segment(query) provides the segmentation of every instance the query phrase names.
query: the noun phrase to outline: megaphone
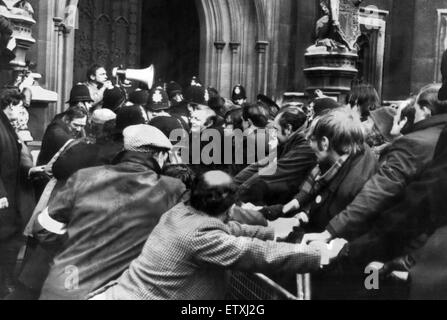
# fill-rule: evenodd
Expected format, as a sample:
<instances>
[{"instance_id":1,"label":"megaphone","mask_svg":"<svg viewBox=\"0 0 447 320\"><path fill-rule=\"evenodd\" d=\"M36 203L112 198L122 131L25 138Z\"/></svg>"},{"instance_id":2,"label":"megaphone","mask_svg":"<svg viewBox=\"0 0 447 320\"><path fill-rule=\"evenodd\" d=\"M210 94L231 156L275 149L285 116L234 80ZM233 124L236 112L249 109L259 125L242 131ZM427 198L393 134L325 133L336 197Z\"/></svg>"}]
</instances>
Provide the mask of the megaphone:
<instances>
[{"instance_id":1,"label":"megaphone","mask_svg":"<svg viewBox=\"0 0 447 320\"><path fill-rule=\"evenodd\" d=\"M125 79L138 81L143 83L147 85L149 89L151 89L153 85L155 72L154 71L154 67L152 64L151 66L145 69L126 69L126 70L118 68L114 68L112 72L113 77L117 77L121 76L125 78Z\"/></svg>"}]
</instances>

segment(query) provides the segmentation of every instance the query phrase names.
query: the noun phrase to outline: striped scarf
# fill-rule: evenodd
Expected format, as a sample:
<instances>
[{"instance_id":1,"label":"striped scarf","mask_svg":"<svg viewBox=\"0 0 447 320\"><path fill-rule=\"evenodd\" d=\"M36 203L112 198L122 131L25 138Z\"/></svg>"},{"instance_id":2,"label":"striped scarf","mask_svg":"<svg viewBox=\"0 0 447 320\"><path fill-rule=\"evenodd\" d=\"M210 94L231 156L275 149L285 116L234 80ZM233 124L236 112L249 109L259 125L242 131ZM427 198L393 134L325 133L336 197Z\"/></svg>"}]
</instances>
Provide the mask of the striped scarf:
<instances>
[{"instance_id":1,"label":"striped scarf","mask_svg":"<svg viewBox=\"0 0 447 320\"><path fill-rule=\"evenodd\" d=\"M301 209L310 201L326 186L332 181L346 162L350 156L341 156L324 174L321 169L320 165L317 165L311 172L302 185L298 194L295 198L300 204Z\"/></svg>"}]
</instances>

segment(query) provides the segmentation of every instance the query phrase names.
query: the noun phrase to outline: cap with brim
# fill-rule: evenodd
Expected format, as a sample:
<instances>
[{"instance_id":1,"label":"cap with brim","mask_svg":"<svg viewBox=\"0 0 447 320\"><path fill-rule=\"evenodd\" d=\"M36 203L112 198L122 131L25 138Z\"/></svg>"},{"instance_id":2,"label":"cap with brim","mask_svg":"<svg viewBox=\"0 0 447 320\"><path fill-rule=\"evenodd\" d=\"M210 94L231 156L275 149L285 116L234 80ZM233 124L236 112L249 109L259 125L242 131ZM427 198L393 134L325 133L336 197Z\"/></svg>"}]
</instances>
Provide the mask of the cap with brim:
<instances>
[{"instance_id":1,"label":"cap with brim","mask_svg":"<svg viewBox=\"0 0 447 320\"><path fill-rule=\"evenodd\" d=\"M150 111L155 112L160 111L167 110L170 108L168 95L167 94L165 90L161 87L155 87L150 93L148 101L146 108Z\"/></svg>"},{"instance_id":2,"label":"cap with brim","mask_svg":"<svg viewBox=\"0 0 447 320\"><path fill-rule=\"evenodd\" d=\"M114 112L108 109L98 109L100 110L95 110L92 116L92 120L91 118L92 123L100 125L112 120L115 120L117 116L116 115Z\"/></svg>"},{"instance_id":3,"label":"cap with brim","mask_svg":"<svg viewBox=\"0 0 447 320\"><path fill-rule=\"evenodd\" d=\"M124 149L128 151L132 151L146 153L151 152L155 148L159 149L172 150L173 147L172 144L163 132L153 126L142 124L128 127L123 131L124 141Z\"/></svg>"},{"instance_id":4,"label":"cap with brim","mask_svg":"<svg viewBox=\"0 0 447 320\"><path fill-rule=\"evenodd\" d=\"M70 93L70 99L65 103L73 104L71 103L84 102L94 102L94 101L91 96L89 89L85 85L79 84L73 87Z\"/></svg>"},{"instance_id":5,"label":"cap with brim","mask_svg":"<svg viewBox=\"0 0 447 320\"><path fill-rule=\"evenodd\" d=\"M242 99L247 99L246 90L243 86L239 84L240 85L235 86L232 91L232 100L234 101Z\"/></svg>"},{"instance_id":6,"label":"cap with brim","mask_svg":"<svg viewBox=\"0 0 447 320\"><path fill-rule=\"evenodd\" d=\"M65 102L68 104L80 102L89 102L93 103L95 101L90 99L84 98L80 98L82 99L77 99L71 100L71 99Z\"/></svg>"},{"instance_id":7,"label":"cap with brim","mask_svg":"<svg viewBox=\"0 0 447 320\"><path fill-rule=\"evenodd\" d=\"M206 99L207 93L203 87L199 86L191 86L186 89L185 94L185 99L188 103L201 105L205 105L207 104L207 100Z\"/></svg>"},{"instance_id":8,"label":"cap with brim","mask_svg":"<svg viewBox=\"0 0 447 320\"><path fill-rule=\"evenodd\" d=\"M155 105L146 105L146 109L153 112L165 111L170 109L170 108L169 104L159 104Z\"/></svg>"}]
</instances>

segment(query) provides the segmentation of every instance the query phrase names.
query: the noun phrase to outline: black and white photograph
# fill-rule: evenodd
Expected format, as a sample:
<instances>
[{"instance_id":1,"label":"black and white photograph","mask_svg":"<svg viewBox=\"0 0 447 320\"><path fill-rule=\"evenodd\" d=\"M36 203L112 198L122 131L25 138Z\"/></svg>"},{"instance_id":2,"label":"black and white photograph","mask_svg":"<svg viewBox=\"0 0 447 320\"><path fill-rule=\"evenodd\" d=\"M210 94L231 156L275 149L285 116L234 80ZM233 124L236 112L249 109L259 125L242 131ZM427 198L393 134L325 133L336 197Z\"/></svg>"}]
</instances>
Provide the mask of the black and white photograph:
<instances>
[{"instance_id":1,"label":"black and white photograph","mask_svg":"<svg viewBox=\"0 0 447 320\"><path fill-rule=\"evenodd\" d=\"M447 0L0 0L0 301L77 300L90 304L109 300L177 302L165 308L165 319L248 318L262 319L282 310L271 301L285 301L295 309L309 301L354 301L447 300Z\"/></svg>"}]
</instances>

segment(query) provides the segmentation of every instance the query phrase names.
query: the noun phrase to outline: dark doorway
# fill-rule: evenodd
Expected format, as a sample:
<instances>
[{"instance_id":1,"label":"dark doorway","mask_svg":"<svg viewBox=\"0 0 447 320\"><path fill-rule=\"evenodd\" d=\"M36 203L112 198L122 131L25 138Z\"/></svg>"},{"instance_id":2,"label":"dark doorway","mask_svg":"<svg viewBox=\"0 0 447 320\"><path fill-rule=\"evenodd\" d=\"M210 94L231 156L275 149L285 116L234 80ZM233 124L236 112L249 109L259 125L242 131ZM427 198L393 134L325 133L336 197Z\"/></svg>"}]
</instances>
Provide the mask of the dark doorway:
<instances>
[{"instance_id":1,"label":"dark doorway","mask_svg":"<svg viewBox=\"0 0 447 320\"><path fill-rule=\"evenodd\" d=\"M358 73L356 77L356 84L365 83L370 83L371 77L371 70L370 45L370 38L366 33L362 33L362 34L357 41L358 49L358 56L359 56L357 64Z\"/></svg>"},{"instance_id":2,"label":"dark doorway","mask_svg":"<svg viewBox=\"0 0 447 320\"><path fill-rule=\"evenodd\" d=\"M145 67L153 64L156 71L156 80L160 79L165 82L173 80L178 82L185 87L193 76L198 76L199 69L200 47L200 26L197 9L194 0L143 0L142 23L141 60L141 65Z\"/></svg>"}]
</instances>

